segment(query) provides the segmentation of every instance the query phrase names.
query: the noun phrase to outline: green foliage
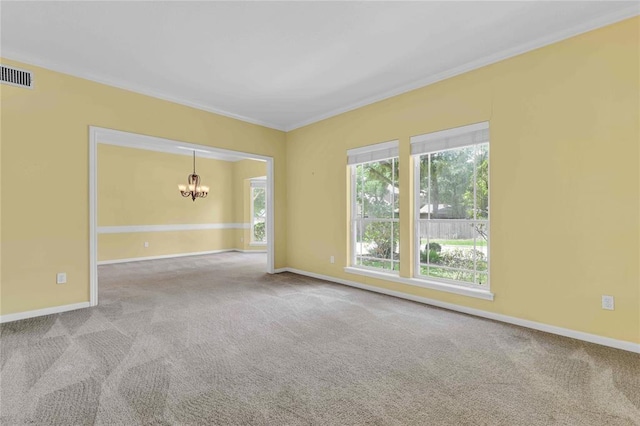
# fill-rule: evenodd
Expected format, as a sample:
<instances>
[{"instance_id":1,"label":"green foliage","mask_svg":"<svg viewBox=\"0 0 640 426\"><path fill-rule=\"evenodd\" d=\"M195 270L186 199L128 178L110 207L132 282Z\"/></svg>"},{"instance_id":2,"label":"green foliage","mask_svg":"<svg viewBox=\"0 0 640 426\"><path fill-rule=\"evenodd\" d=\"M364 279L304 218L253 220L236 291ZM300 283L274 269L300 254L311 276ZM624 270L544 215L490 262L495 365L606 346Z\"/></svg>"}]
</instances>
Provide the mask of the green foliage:
<instances>
[{"instance_id":1,"label":"green foliage","mask_svg":"<svg viewBox=\"0 0 640 426\"><path fill-rule=\"evenodd\" d=\"M253 233L254 231L254 241L257 242L262 242L266 241L266 231L265 222L259 222L254 224Z\"/></svg>"},{"instance_id":2,"label":"green foliage","mask_svg":"<svg viewBox=\"0 0 640 426\"><path fill-rule=\"evenodd\" d=\"M478 165L476 173L476 189L477 199L476 210L477 218L488 219L489 183L489 168L488 147L484 147L478 160Z\"/></svg>"},{"instance_id":3,"label":"green foliage","mask_svg":"<svg viewBox=\"0 0 640 426\"><path fill-rule=\"evenodd\" d=\"M435 242L431 242L425 245L425 250L420 253L421 262L426 263L435 264L440 263L440 254L442 249L441 245Z\"/></svg>"},{"instance_id":4,"label":"green foliage","mask_svg":"<svg viewBox=\"0 0 640 426\"><path fill-rule=\"evenodd\" d=\"M435 242L431 242L426 245L425 246L425 250L430 251L432 250L438 252L436 253L440 253L442 251L442 247L439 243Z\"/></svg>"},{"instance_id":5,"label":"green foliage","mask_svg":"<svg viewBox=\"0 0 640 426\"><path fill-rule=\"evenodd\" d=\"M462 281L474 282L474 273L466 271L465 270L476 271L481 272L478 275L479 279L486 275L487 267L487 261L486 256L483 252L478 250L465 248L465 249L458 248L437 252L434 247L428 249L430 245L426 245L424 251L421 251L421 263L426 264L428 255L429 270L428 275L438 277ZM438 268L438 266L444 266L450 268L456 268L457 270ZM423 273L428 273L425 268Z\"/></svg>"},{"instance_id":6,"label":"green foliage","mask_svg":"<svg viewBox=\"0 0 640 426\"><path fill-rule=\"evenodd\" d=\"M395 260L399 256L395 252L399 239L399 226L394 226L393 239L391 233L391 224L387 222L375 222L368 225L364 233L364 241L372 244L369 250L369 255L373 257L384 259L392 259L392 252Z\"/></svg>"},{"instance_id":7,"label":"green foliage","mask_svg":"<svg viewBox=\"0 0 640 426\"><path fill-rule=\"evenodd\" d=\"M447 267L474 270L474 261L483 261L487 258L482 251L471 249L461 249L457 248L455 249L446 251L440 254L440 264Z\"/></svg>"},{"instance_id":8,"label":"green foliage","mask_svg":"<svg viewBox=\"0 0 640 426\"><path fill-rule=\"evenodd\" d=\"M358 208L358 214L366 218L391 218L398 217L398 200L397 193L399 173L397 160L390 159L382 161L361 164L356 167L356 201Z\"/></svg>"},{"instance_id":9,"label":"green foliage","mask_svg":"<svg viewBox=\"0 0 640 426\"><path fill-rule=\"evenodd\" d=\"M425 251L421 252L421 262L424 263L436 264L440 263L441 259L440 257L440 253L434 250L427 250L429 251ZM428 260L427 258L428 255Z\"/></svg>"}]
</instances>

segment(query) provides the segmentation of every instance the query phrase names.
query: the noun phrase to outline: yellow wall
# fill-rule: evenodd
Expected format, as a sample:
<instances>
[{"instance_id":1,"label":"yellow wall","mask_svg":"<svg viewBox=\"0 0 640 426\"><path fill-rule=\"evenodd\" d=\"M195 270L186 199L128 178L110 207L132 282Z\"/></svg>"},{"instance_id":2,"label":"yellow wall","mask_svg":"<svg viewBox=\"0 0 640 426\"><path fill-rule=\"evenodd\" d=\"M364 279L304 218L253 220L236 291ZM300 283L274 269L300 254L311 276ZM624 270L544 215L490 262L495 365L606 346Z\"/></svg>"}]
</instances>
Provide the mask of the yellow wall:
<instances>
[{"instance_id":1,"label":"yellow wall","mask_svg":"<svg viewBox=\"0 0 640 426\"><path fill-rule=\"evenodd\" d=\"M2 156L1 160L2 232L2 267L0 283L0 315L89 301L89 260L88 129L91 125L274 157L276 223L275 268L286 267L285 169L286 165L285 133L195 109L10 60L2 59L2 63L29 69L35 73L35 88L31 90L3 85L0 93ZM55 285L56 272L68 272L68 284Z\"/></svg>"},{"instance_id":2,"label":"yellow wall","mask_svg":"<svg viewBox=\"0 0 640 426\"><path fill-rule=\"evenodd\" d=\"M234 240L236 233L236 229L202 229L200 230L149 232L139 232L112 234L101 234L98 239L99 249L99 261L140 258L156 256L194 253L221 250L231 250L235 248ZM149 248L144 247L145 242L149 243Z\"/></svg>"},{"instance_id":3,"label":"yellow wall","mask_svg":"<svg viewBox=\"0 0 640 426\"><path fill-rule=\"evenodd\" d=\"M98 150L98 226L107 226L181 224L234 223L234 213L233 174L234 162L202 158L196 158L196 169L201 178L201 183L210 187L209 197L194 202L189 198L183 198L179 193L177 185L187 183L187 177L192 171L192 157L100 144Z\"/></svg>"},{"instance_id":4,"label":"yellow wall","mask_svg":"<svg viewBox=\"0 0 640 426\"><path fill-rule=\"evenodd\" d=\"M639 187L639 18L634 18L543 48L289 132L287 136L287 177L288 263L290 267L552 325L633 342L640 342ZM402 276L411 276L411 206L409 144L410 136L490 120L491 146L491 283L495 298L493 302L344 273L347 262L347 208L346 149L396 139L400 139L401 230ZM615 312L600 309L602 294L615 295ZM329 264L329 256L336 255L336 264Z\"/></svg>"},{"instance_id":5,"label":"yellow wall","mask_svg":"<svg viewBox=\"0 0 640 426\"><path fill-rule=\"evenodd\" d=\"M88 300L88 125L94 125L275 157L276 269L287 266L557 326L633 342L640 342L640 154L639 105L640 19L634 18L295 130L288 134L28 65L6 60L1 61L35 71L36 89L26 90L2 85L1 92L1 254L0 313L6 314ZM495 302L486 301L344 273L347 259L347 208L346 149L399 138L403 160L409 157L409 136L487 120L491 122L491 279ZM411 275L411 202L409 161L401 161L401 226L402 276ZM616 296L616 311L600 310L601 294ZM55 285L55 272L68 272L69 284ZM23 188L38 188L36 197ZM330 255L336 256L336 264L329 264Z\"/></svg>"},{"instance_id":6,"label":"yellow wall","mask_svg":"<svg viewBox=\"0 0 640 426\"><path fill-rule=\"evenodd\" d=\"M98 227L154 225L199 224L224 224L231 227L235 221L235 199L243 199L240 191L235 193L234 176L235 162L197 158L196 168L203 184L210 187L209 197L194 201L180 196L176 185L187 183L187 177L192 171L192 157L100 144L98 148ZM141 232L110 234L100 234L98 240L98 257L99 261L230 249L234 248L234 229L210 229L210 230L158 232Z\"/></svg>"},{"instance_id":7,"label":"yellow wall","mask_svg":"<svg viewBox=\"0 0 640 426\"><path fill-rule=\"evenodd\" d=\"M266 176L266 163L253 160L243 160L234 163L234 194L241 194L240 197L235 198L235 222L251 224L251 207L250 178ZM258 246L250 244L251 238L251 229L244 228L236 231L236 248L243 250L260 251L266 250L266 245Z\"/></svg>"}]
</instances>

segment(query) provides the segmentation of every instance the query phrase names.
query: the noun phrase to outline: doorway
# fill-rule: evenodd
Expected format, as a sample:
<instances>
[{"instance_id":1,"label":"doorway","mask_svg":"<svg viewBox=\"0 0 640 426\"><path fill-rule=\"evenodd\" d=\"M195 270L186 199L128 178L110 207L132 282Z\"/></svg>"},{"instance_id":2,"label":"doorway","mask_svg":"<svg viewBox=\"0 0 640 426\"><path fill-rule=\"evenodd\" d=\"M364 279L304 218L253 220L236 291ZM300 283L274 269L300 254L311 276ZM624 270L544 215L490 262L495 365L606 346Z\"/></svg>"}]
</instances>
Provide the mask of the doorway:
<instances>
[{"instance_id":1,"label":"doorway","mask_svg":"<svg viewBox=\"0 0 640 426\"><path fill-rule=\"evenodd\" d=\"M197 144L91 126L89 130L89 186L90 260L90 305L95 307L98 303L98 245L99 234L125 232L121 228L144 228L140 226L132 227L120 226L102 227L98 226L98 150L100 144L188 156L197 154L199 157L219 159L225 161L256 160L266 165L266 176L264 176L264 233L266 237L262 248L266 250L266 273L274 273L274 239L275 235L274 222L274 196L273 157L218 148ZM196 229L211 229L220 224L203 224L199 225L163 225L167 230ZM156 225L150 225L142 231L163 231ZM131 232L141 231L135 229Z\"/></svg>"}]
</instances>

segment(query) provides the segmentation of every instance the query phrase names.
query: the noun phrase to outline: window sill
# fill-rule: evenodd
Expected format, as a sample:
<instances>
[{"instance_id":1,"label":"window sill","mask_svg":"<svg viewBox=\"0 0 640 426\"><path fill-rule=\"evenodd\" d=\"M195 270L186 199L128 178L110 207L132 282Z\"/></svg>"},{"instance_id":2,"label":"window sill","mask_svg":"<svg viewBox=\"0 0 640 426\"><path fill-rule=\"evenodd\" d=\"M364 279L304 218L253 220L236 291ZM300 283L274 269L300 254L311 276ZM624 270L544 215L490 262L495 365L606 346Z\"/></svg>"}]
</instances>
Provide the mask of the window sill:
<instances>
[{"instance_id":1,"label":"window sill","mask_svg":"<svg viewBox=\"0 0 640 426\"><path fill-rule=\"evenodd\" d=\"M414 278L404 278L394 274L368 270L355 267L345 267L344 271L348 273L360 275L383 280L435 290L487 300L494 301L494 294L488 290L454 285L427 280Z\"/></svg>"},{"instance_id":2,"label":"window sill","mask_svg":"<svg viewBox=\"0 0 640 426\"><path fill-rule=\"evenodd\" d=\"M266 247L267 243L265 242L252 242L248 244L250 245L248 246L255 246Z\"/></svg>"}]
</instances>

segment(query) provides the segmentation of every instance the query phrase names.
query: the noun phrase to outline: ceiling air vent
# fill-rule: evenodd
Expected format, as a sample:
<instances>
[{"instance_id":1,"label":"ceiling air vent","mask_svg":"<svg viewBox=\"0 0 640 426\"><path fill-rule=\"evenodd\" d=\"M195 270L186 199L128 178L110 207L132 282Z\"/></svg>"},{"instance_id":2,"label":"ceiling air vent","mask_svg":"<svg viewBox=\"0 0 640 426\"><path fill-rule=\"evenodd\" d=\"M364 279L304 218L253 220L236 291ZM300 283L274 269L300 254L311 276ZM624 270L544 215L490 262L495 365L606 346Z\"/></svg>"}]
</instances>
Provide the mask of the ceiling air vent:
<instances>
[{"instance_id":1,"label":"ceiling air vent","mask_svg":"<svg viewBox=\"0 0 640 426\"><path fill-rule=\"evenodd\" d=\"M32 72L9 66L1 65L0 78L0 82L4 84L21 87L32 88L33 86L33 77Z\"/></svg>"}]
</instances>

